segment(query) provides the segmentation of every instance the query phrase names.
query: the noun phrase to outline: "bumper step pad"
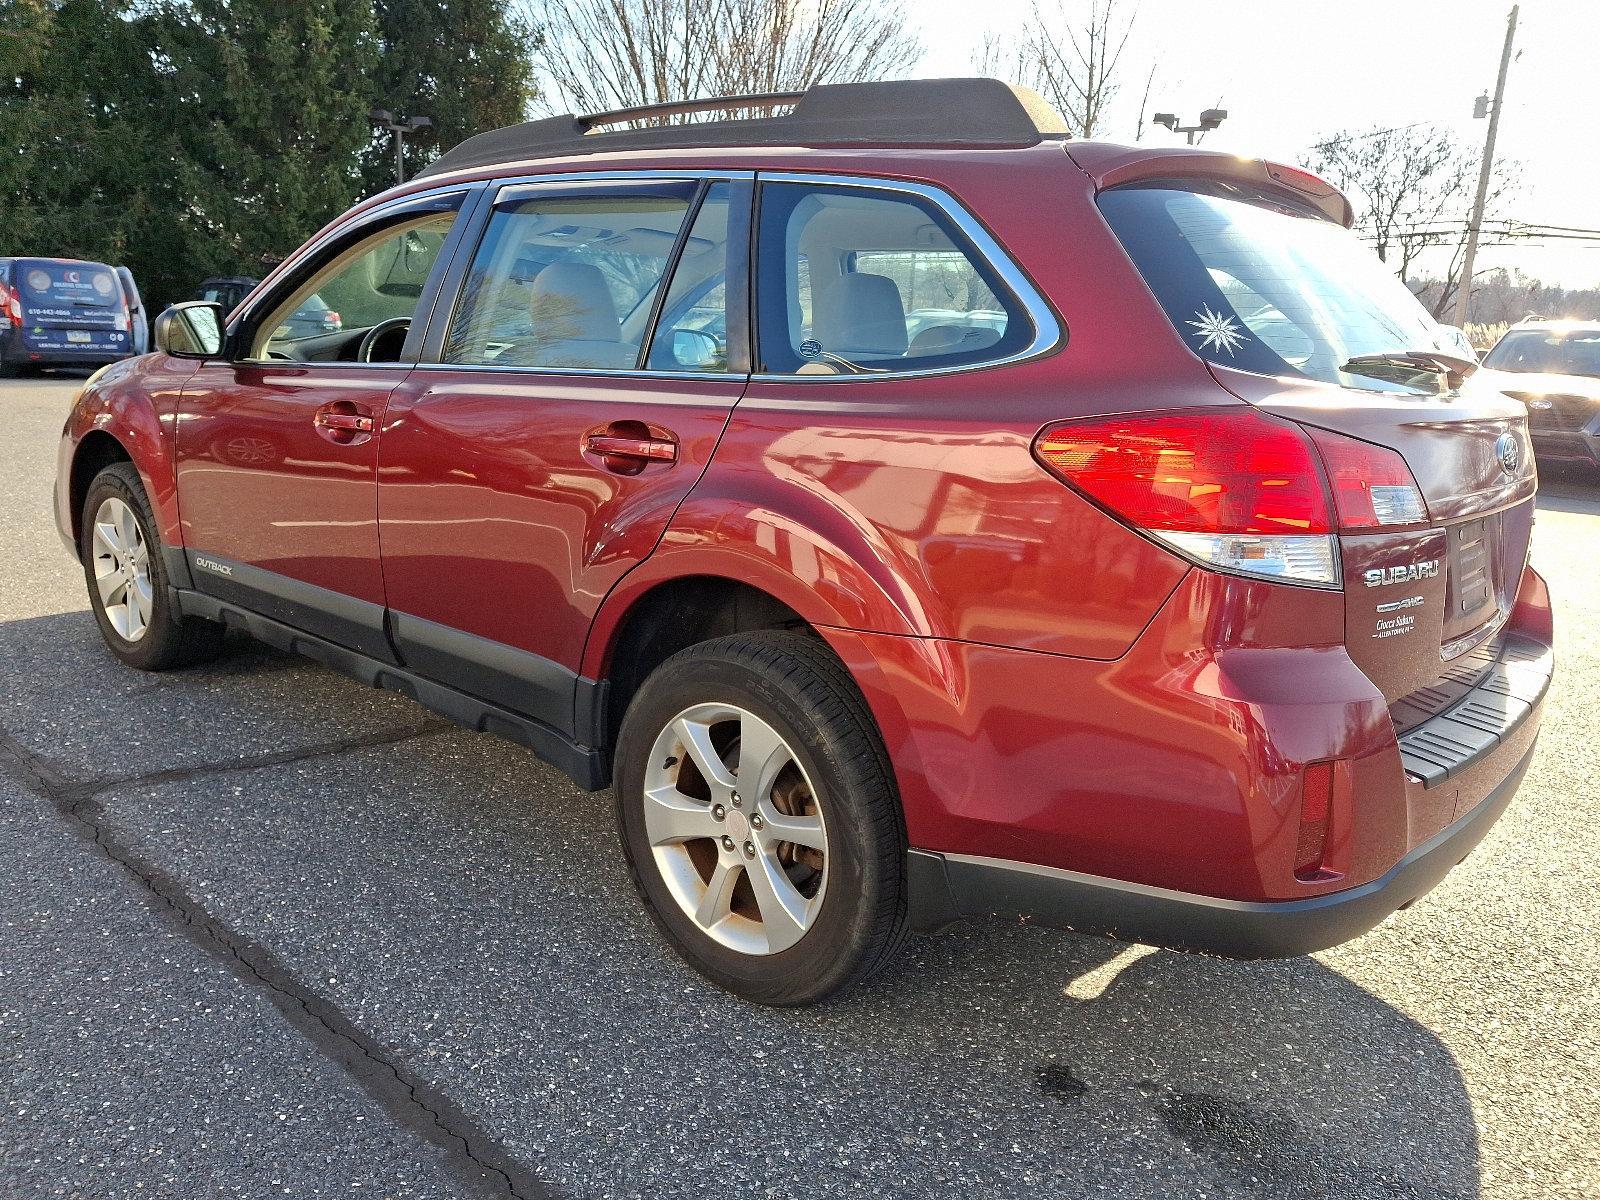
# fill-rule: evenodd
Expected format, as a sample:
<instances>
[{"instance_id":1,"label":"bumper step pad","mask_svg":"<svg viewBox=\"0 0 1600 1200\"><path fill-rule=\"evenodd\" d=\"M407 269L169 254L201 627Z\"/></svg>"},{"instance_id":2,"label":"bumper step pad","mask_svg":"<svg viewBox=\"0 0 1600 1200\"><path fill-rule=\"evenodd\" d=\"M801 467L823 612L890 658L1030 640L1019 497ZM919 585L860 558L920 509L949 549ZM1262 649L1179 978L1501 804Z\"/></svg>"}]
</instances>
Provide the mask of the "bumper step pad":
<instances>
[{"instance_id":1,"label":"bumper step pad","mask_svg":"<svg viewBox=\"0 0 1600 1200\"><path fill-rule=\"evenodd\" d=\"M1498 746L1525 720L1548 688L1553 672L1553 655L1549 648L1521 638L1510 638L1490 671L1451 707L1401 735L1398 742L1406 772L1429 788L1467 769Z\"/></svg>"}]
</instances>

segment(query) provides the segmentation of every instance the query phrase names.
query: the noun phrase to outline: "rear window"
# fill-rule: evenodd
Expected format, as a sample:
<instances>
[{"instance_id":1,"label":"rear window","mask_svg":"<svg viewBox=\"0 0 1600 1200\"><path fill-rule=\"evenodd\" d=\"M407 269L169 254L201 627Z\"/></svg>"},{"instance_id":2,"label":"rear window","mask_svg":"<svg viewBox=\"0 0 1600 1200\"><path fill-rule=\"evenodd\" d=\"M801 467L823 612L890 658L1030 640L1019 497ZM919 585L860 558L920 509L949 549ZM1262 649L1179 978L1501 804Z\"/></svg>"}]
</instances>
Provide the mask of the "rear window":
<instances>
[{"instance_id":1,"label":"rear window","mask_svg":"<svg viewBox=\"0 0 1600 1200\"><path fill-rule=\"evenodd\" d=\"M1520 330L1507 332L1486 356L1484 366L1510 372L1532 372L1577 375L1600 378L1600 330L1567 331L1554 328L1548 330Z\"/></svg>"},{"instance_id":2,"label":"rear window","mask_svg":"<svg viewBox=\"0 0 1600 1200\"><path fill-rule=\"evenodd\" d=\"M100 264L38 260L18 260L12 265L13 286L20 299L22 309L35 320L70 321L84 326L125 327L126 303L119 281L111 268Z\"/></svg>"},{"instance_id":3,"label":"rear window","mask_svg":"<svg viewBox=\"0 0 1600 1200\"><path fill-rule=\"evenodd\" d=\"M1350 232L1314 211L1272 194L1227 184L1178 185L1163 183L1110 190L1099 197L1099 207L1181 337L1203 360L1266 375L1299 377L1366 390L1434 391L1441 387L1439 374L1404 367L1345 369L1357 357L1408 351L1440 351L1460 357L1460 338L1434 320L1396 276Z\"/></svg>"}]
</instances>

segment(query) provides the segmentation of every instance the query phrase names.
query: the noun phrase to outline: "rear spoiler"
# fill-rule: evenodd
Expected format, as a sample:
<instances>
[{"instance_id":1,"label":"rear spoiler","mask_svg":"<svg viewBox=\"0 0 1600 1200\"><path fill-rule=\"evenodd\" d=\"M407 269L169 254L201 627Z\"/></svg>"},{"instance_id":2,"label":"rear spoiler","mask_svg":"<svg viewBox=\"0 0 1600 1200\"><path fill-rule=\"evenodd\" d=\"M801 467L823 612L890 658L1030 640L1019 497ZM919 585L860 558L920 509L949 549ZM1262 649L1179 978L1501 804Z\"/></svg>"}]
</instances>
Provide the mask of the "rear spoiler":
<instances>
[{"instance_id":1,"label":"rear spoiler","mask_svg":"<svg viewBox=\"0 0 1600 1200\"><path fill-rule=\"evenodd\" d=\"M1191 178L1219 179L1281 190L1304 203L1309 203L1330 219L1348 228L1354 223L1355 211L1341 191L1312 173L1296 167L1200 149L1173 147L1159 150L1097 142L1069 142L1065 148L1070 158L1102 190L1146 179Z\"/></svg>"}]
</instances>

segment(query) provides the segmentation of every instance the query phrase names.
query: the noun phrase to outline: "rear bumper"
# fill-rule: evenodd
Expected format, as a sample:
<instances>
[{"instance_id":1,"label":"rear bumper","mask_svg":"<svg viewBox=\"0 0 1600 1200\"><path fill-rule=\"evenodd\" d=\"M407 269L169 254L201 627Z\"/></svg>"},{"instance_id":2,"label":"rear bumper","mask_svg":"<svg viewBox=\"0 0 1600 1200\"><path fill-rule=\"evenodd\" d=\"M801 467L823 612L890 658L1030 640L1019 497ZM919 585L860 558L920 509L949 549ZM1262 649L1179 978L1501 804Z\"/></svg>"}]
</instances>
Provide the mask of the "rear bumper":
<instances>
[{"instance_id":1,"label":"rear bumper","mask_svg":"<svg viewBox=\"0 0 1600 1200\"><path fill-rule=\"evenodd\" d=\"M1159 946L1245 959L1294 957L1338 945L1372 929L1387 916L1423 896L1478 845L1506 809L1518 788L1534 751L1531 744L1507 775L1467 814L1409 852L1384 875L1358 887L1294 901L1235 901L1147 886L1014 861L912 850L908 862L913 924L927 931L969 916L995 916Z\"/></svg>"},{"instance_id":2,"label":"rear bumper","mask_svg":"<svg viewBox=\"0 0 1600 1200\"><path fill-rule=\"evenodd\" d=\"M0 356L9 364L42 368L65 367L99 367L133 356L132 346L117 347L92 344L82 349L58 345L39 348L29 346L23 339L19 331L14 327L0 334Z\"/></svg>"}]
</instances>

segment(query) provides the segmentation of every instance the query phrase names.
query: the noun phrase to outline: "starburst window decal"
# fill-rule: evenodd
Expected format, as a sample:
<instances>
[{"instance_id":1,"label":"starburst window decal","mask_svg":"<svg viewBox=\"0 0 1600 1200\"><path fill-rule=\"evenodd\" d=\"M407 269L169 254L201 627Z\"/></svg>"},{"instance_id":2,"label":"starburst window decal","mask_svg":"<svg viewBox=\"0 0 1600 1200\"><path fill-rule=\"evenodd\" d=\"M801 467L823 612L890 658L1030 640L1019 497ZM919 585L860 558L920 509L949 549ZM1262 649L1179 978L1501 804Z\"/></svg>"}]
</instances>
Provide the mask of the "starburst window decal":
<instances>
[{"instance_id":1,"label":"starburst window decal","mask_svg":"<svg viewBox=\"0 0 1600 1200\"><path fill-rule=\"evenodd\" d=\"M1197 315L1198 319L1185 322L1197 330L1202 349L1224 351L1232 356L1245 339L1246 334L1228 315L1213 311L1207 304Z\"/></svg>"}]
</instances>

